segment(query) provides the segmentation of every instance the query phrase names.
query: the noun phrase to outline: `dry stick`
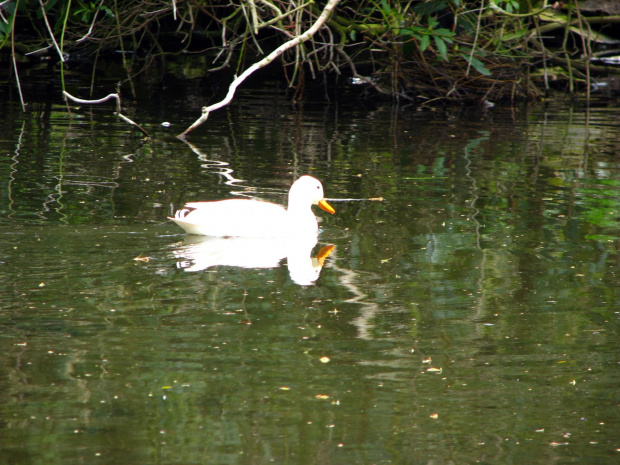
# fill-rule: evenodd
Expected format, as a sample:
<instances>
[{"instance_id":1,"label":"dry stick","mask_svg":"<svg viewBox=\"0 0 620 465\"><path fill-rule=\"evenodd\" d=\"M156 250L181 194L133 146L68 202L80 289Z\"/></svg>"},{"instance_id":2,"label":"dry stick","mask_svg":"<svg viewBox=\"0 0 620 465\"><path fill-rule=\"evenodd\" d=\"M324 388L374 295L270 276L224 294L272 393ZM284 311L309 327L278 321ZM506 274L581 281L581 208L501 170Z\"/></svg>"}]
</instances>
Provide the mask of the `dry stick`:
<instances>
[{"instance_id":1,"label":"dry stick","mask_svg":"<svg viewBox=\"0 0 620 465\"><path fill-rule=\"evenodd\" d=\"M575 94L574 93L574 78L571 61L570 60L570 54L567 48L567 43L570 36L570 26L567 24L564 30L564 35L561 48L567 61L567 68L569 83L569 90L571 95ZM572 13L570 7L567 14L567 19L570 19Z\"/></svg>"},{"instance_id":2,"label":"dry stick","mask_svg":"<svg viewBox=\"0 0 620 465\"><path fill-rule=\"evenodd\" d=\"M150 137L149 133L139 125L121 113L121 105L120 96L117 94L110 94L103 98L95 100L86 100L77 98L65 91L63 91L63 95L67 98L77 103L84 104L98 104L103 103L111 99L115 99L117 108L116 115L122 120L135 127L143 133L146 137Z\"/></svg>"},{"instance_id":3,"label":"dry stick","mask_svg":"<svg viewBox=\"0 0 620 465\"><path fill-rule=\"evenodd\" d=\"M538 18L534 17L533 20L535 27L538 32L538 36L539 36L538 40L540 45L542 56L542 63L544 72L544 76L545 90L549 91L550 88L549 83L549 73L547 67L546 49L544 43L543 36L541 32L539 23Z\"/></svg>"},{"instance_id":4,"label":"dry stick","mask_svg":"<svg viewBox=\"0 0 620 465\"><path fill-rule=\"evenodd\" d=\"M17 86L23 113L25 111L25 104L22 92L18 71L17 64L15 56L15 19L17 16L17 9L19 0L17 0L14 13L12 20L11 33L11 45L12 51L11 51L13 66L15 73Z\"/></svg>"},{"instance_id":5,"label":"dry stick","mask_svg":"<svg viewBox=\"0 0 620 465\"><path fill-rule=\"evenodd\" d=\"M476 50L479 37L480 30L484 4L484 0L483 0L479 11L474 38L470 53L466 71L466 76L468 76L471 68L471 63L473 59L475 51ZM490 3L493 5L493 2Z\"/></svg>"},{"instance_id":6,"label":"dry stick","mask_svg":"<svg viewBox=\"0 0 620 465\"><path fill-rule=\"evenodd\" d=\"M87 39L91 34L93 30L97 17L97 16L105 1L106 0L102 0L95 12L95 14L91 23L90 27L88 31L84 36L77 40L76 39L76 43L79 43Z\"/></svg>"},{"instance_id":7,"label":"dry stick","mask_svg":"<svg viewBox=\"0 0 620 465\"><path fill-rule=\"evenodd\" d=\"M4 7L4 5L10 3L11 0L6 0L2 2L0 2L0 20L6 24L8 25L9 23L7 19L4 16L2 12L2 7ZM15 11L17 11L17 6L16 4L14 12Z\"/></svg>"},{"instance_id":8,"label":"dry stick","mask_svg":"<svg viewBox=\"0 0 620 465\"><path fill-rule=\"evenodd\" d=\"M53 34L52 30L48 21L47 16L45 11L45 7L42 0L39 0L39 1L41 8L41 12L45 23L49 34L60 58L61 62L65 62L65 60L62 52Z\"/></svg>"},{"instance_id":9,"label":"dry stick","mask_svg":"<svg viewBox=\"0 0 620 465\"><path fill-rule=\"evenodd\" d=\"M67 23L70 12L71 6L71 0L68 0L65 6L66 10L66 14L64 17L60 39L60 49L61 55L64 48L64 39L67 28ZM60 74L62 90L65 91L65 79L64 60L62 60L60 64ZM65 99L65 102L68 108L68 103Z\"/></svg>"},{"instance_id":10,"label":"dry stick","mask_svg":"<svg viewBox=\"0 0 620 465\"><path fill-rule=\"evenodd\" d=\"M222 28L222 48L215 58L211 63L216 63L223 52L228 48L229 52L224 62L218 67L210 69L210 72L215 72L228 67L229 63L232 58L234 49L239 42L249 33L245 32L239 35L234 39L230 41L228 45L225 34L226 30L225 23ZM285 18L293 14L297 11L307 6L312 3L312 0L297 7L268 21L262 23L257 27L260 29L271 26L276 23L280 22ZM277 30L285 35L293 36L283 29L277 28L275 29Z\"/></svg>"},{"instance_id":11,"label":"dry stick","mask_svg":"<svg viewBox=\"0 0 620 465\"><path fill-rule=\"evenodd\" d=\"M210 106L202 108L202 115L189 127L177 137L183 138L206 121L210 113L227 105L231 102L236 90L238 86L254 72L266 66L283 53L293 47L294 47L307 40L317 32L326 21L333 10L340 0L329 0L329 1L316 21L306 32L283 44L276 49L264 58L247 69L230 84L228 93L223 100Z\"/></svg>"},{"instance_id":12,"label":"dry stick","mask_svg":"<svg viewBox=\"0 0 620 465\"><path fill-rule=\"evenodd\" d=\"M586 25L588 33L587 38L584 39L584 34L582 33L579 34L581 38L582 43L582 47L585 55L586 73L586 106L589 107L590 103L590 90L591 84L590 67L590 63L592 55L591 47L591 43L590 39L592 35L592 31L590 26L586 21ZM576 1L575 2L575 9L579 25L580 32L584 31L584 23Z\"/></svg>"}]
</instances>

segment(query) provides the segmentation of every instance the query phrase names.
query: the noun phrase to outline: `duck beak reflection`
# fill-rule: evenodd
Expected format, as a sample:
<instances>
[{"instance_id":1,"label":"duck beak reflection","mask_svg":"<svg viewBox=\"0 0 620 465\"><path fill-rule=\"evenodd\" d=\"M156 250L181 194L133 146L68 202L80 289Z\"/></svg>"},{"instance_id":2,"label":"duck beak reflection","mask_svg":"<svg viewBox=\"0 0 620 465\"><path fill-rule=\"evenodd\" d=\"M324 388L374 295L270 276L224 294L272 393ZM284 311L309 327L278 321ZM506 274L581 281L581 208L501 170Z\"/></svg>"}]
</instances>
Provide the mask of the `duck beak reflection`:
<instances>
[{"instance_id":1,"label":"duck beak reflection","mask_svg":"<svg viewBox=\"0 0 620 465\"><path fill-rule=\"evenodd\" d=\"M331 214L334 214L335 212L334 208L324 199L321 199L318 203L317 205L323 210Z\"/></svg>"},{"instance_id":2,"label":"duck beak reflection","mask_svg":"<svg viewBox=\"0 0 620 465\"><path fill-rule=\"evenodd\" d=\"M323 267L326 260L334 249L336 247L333 245L322 246L318 253L316 257L315 257L319 265L319 266Z\"/></svg>"}]
</instances>

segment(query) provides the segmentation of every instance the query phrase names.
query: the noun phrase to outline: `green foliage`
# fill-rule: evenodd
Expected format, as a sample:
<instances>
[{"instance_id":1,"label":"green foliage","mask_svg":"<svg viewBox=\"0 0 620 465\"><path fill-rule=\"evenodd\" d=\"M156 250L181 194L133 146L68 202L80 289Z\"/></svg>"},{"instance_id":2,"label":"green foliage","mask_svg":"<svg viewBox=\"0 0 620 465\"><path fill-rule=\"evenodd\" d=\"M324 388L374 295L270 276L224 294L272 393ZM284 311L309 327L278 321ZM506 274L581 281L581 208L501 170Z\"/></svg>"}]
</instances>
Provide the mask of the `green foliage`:
<instances>
[{"instance_id":1,"label":"green foliage","mask_svg":"<svg viewBox=\"0 0 620 465\"><path fill-rule=\"evenodd\" d=\"M391 29L397 29L403 25L404 21L404 17L401 10L397 8L392 8L386 0L381 0L380 7L380 11L382 14L385 26Z\"/></svg>"},{"instance_id":2,"label":"green foliage","mask_svg":"<svg viewBox=\"0 0 620 465\"><path fill-rule=\"evenodd\" d=\"M405 39L410 38L415 38L419 43L420 51L422 52L426 51L430 44L432 38L439 54L443 60L448 61L448 48L446 44L452 44L453 42L454 33L448 29L435 27L439 24L431 18L428 27L425 28L417 26L413 26L400 29L399 32Z\"/></svg>"},{"instance_id":3,"label":"green foliage","mask_svg":"<svg viewBox=\"0 0 620 465\"><path fill-rule=\"evenodd\" d=\"M444 27L442 27L436 17L441 11L447 11L448 5L446 1L442 0L434 2L426 2L416 5L412 10L419 18L420 23L426 23L428 27L423 27L414 25L401 29L400 34L406 37L410 36L418 40L421 53L426 51L430 45L432 40L440 57L445 61L449 61L448 50L448 44L453 44L454 32Z\"/></svg>"},{"instance_id":4,"label":"green foliage","mask_svg":"<svg viewBox=\"0 0 620 465\"><path fill-rule=\"evenodd\" d=\"M427 18L443 10L449 8L448 2L444 0L439 0L437 1L421 2L414 6L413 11L421 17L423 18Z\"/></svg>"},{"instance_id":5,"label":"green foliage","mask_svg":"<svg viewBox=\"0 0 620 465\"><path fill-rule=\"evenodd\" d=\"M522 84L527 95L542 95L542 92L530 91L540 85L537 70L543 69L546 77L550 69L563 67L562 79L585 81L586 74L581 72L590 62L568 48L575 36L591 45L612 40L600 33L606 28L598 22L590 24L585 14L577 24L575 10L580 2L570 2L553 9L536 0L489 0L485 2L460 0L360 0L353 2L342 0L334 9L320 40L300 43L284 61L285 77L292 86L303 84L303 73L308 69L315 78L317 70L325 73L350 69L355 75L371 74L365 82L377 82L385 77L390 89L376 88L384 94L419 94L419 88L438 93L424 96L431 99L477 93L494 99L487 89L501 90L504 81L504 96L517 94ZM131 66L149 66L157 55L191 53L211 54L211 64L205 72L214 72L238 63L237 75L241 73L253 60L310 28L326 2L248 2L244 0L232 0L225 2L172 2L168 0L104 2L100 0L44 0L42 9L40 0L10 0L1 4L0 49L10 41L14 23L20 43L16 50L37 50L50 42L46 16L53 34L67 54L89 47L88 52L109 50L146 51L147 56L134 53ZM561 51L546 38L554 36L555 44L563 42ZM127 75L140 74L136 68ZM532 61L532 54L542 59Z\"/></svg>"},{"instance_id":6,"label":"green foliage","mask_svg":"<svg viewBox=\"0 0 620 465\"><path fill-rule=\"evenodd\" d=\"M463 50L464 53L460 53L460 56L470 64L481 74L486 76L490 76L491 72L485 67L484 63L474 56L474 54L468 53L467 54L467 50ZM483 56L486 54L481 50L477 50L478 54Z\"/></svg>"},{"instance_id":7,"label":"green foliage","mask_svg":"<svg viewBox=\"0 0 620 465\"><path fill-rule=\"evenodd\" d=\"M12 28L13 19L15 12L15 3L10 2L0 7L0 12L2 12L7 22L0 20L0 49L8 39Z\"/></svg>"},{"instance_id":8,"label":"green foliage","mask_svg":"<svg viewBox=\"0 0 620 465\"><path fill-rule=\"evenodd\" d=\"M518 0L491 0L494 4L504 10L506 13L513 14L519 13L520 7Z\"/></svg>"},{"instance_id":9,"label":"green foliage","mask_svg":"<svg viewBox=\"0 0 620 465\"><path fill-rule=\"evenodd\" d=\"M8 39L10 37L11 27L11 23L8 23L0 22L0 49Z\"/></svg>"},{"instance_id":10,"label":"green foliage","mask_svg":"<svg viewBox=\"0 0 620 465\"><path fill-rule=\"evenodd\" d=\"M448 49L446 43L452 43L452 32L448 30L444 29L437 29L433 31L432 37L435 43L438 52L444 61L448 61Z\"/></svg>"},{"instance_id":11,"label":"green foliage","mask_svg":"<svg viewBox=\"0 0 620 465\"><path fill-rule=\"evenodd\" d=\"M114 18L114 14L110 8L101 3L97 4L93 2L82 2L78 2L78 8L71 14L74 16L79 16L80 21L83 23L90 23L93 19L95 15L98 11L103 11L108 18Z\"/></svg>"}]
</instances>

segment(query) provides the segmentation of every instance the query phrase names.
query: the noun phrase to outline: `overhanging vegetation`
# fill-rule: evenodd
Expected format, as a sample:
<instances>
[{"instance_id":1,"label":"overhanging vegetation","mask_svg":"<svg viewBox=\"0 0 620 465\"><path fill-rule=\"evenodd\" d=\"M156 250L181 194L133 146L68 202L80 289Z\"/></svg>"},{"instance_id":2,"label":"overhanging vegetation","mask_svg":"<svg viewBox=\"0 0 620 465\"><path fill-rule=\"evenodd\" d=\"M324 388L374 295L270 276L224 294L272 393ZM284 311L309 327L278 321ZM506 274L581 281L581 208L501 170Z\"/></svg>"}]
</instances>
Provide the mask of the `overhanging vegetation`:
<instances>
[{"instance_id":1,"label":"overhanging vegetation","mask_svg":"<svg viewBox=\"0 0 620 465\"><path fill-rule=\"evenodd\" d=\"M620 6L614 1L581 2L570 0L562 4L536 0L429 0L395 1L381 0L337 1L328 21L307 41L301 41L278 57L282 77L301 98L307 82L312 79L331 84L336 81L366 85L370 92L420 104L443 102L485 102L540 98L552 87L574 94L589 91L593 77L617 74L620 69L605 61L606 55L616 55L620 37L613 28L620 20ZM279 46L303 34L316 22L327 2L278 0L148 0L144 1L112 0L6 0L0 2L0 43L3 61L11 64L15 83L19 86L19 69L24 60L52 59L60 64L58 71L63 78L66 62L79 61L91 67L96 90L97 66L103 57L113 52L119 54L126 76L123 83L131 90L134 81L145 71L158 72L169 57L201 54L209 57L204 76L228 69L238 76Z\"/></svg>"}]
</instances>

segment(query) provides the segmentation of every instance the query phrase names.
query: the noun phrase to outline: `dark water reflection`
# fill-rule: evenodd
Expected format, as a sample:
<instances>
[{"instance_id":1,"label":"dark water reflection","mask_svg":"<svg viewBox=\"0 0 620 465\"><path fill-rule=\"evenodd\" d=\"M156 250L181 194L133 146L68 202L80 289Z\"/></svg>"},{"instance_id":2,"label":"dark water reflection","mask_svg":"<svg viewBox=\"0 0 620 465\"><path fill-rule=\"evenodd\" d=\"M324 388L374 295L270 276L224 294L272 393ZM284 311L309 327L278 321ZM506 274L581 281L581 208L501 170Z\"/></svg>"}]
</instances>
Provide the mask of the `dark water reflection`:
<instances>
[{"instance_id":1,"label":"dark water reflection","mask_svg":"<svg viewBox=\"0 0 620 465\"><path fill-rule=\"evenodd\" d=\"M336 105L292 109L280 93L252 97L247 91L184 144L173 136L197 115L175 102L134 115L154 134L145 142L102 108L88 109L69 119L63 106L51 106L23 115L8 107L0 131L4 147L0 199L2 385L0 403L2 454L7 463L312 463L615 463L620 452L618 379L620 167L618 148L619 114L604 108L585 113L561 108L447 112L421 112ZM334 245L317 279L301 284L290 274L291 259L240 267L195 256L201 245L192 243L165 217L185 201L244 194L284 203L289 182L307 172L322 179L328 198L381 198L385 201L333 202L338 215L323 218L321 237L302 254L309 261L323 246ZM158 126L164 119L174 123L170 129Z\"/></svg>"}]
</instances>

